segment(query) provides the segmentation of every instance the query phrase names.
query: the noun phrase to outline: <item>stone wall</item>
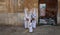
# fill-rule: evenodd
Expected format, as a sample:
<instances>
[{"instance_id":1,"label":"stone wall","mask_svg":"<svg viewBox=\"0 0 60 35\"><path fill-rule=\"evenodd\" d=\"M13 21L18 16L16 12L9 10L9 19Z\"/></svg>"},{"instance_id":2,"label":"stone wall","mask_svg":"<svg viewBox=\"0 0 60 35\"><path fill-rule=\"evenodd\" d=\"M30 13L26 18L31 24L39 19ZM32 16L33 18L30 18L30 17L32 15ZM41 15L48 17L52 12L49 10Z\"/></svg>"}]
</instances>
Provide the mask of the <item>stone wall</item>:
<instances>
[{"instance_id":1,"label":"stone wall","mask_svg":"<svg viewBox=\"0 0 60 35\"><path fill-rule=\"evenodd\" d=\"M9 14L5 13L1 13L3 14L0 14L0 24L4 24L15 25L23 25L24 23L24 13L7 13ZM37 14L37 18L36 18L38 21L38 12Z\"/></svg>"},{"instance_id":2,"label":"stone wall","mask_svg":"<svg viewBox=\"0 0 60 35\"><path fill-rule=\"evenodd\" d=\"M0 13L0 24L10 24L10 25L23 25L24 22L24 12L21 13L19 12L19 13L16 12L16 13ZM32 2L36 3L37 6L35 6L37 9L38 10L38 3L37 3L38 1L35 0L32 0L32 2L30 1L31 3L27 2L27 0L24 1L28 3L25 3L26 4L25 7L32 8L30 7ZM57 19L58 23L60 23L60 1L58 1L58 15L57 16L58 19ZM37 18L36 18L37 20L36 20L38 24L38 11L37 11ZM27 5L29 3L30 5ZM32 7L34 7L33 4ZM34 2L35 1L35 2Z\"/></svg>"},{"instance_id":3,"label":"stone wall","mask_svg":"<svg viewBox=\"0 0 60 35\"><path fill-rule=\"evenodd\" d=\"M60 22L60 0L58 0L58 13L57 17L58 19L57 20L59 24Z\"/></svg>"},{"instance_id":4,"label":"stone wall","mask_svg":"<svg viewBox=\"0 0 60 35\"><path fill-rule=\"evenodd\" d=\"M0 14L0 24L6 24L17 25L21 25L22 22L24 22L23 19L24 16L23 13L7 13L9 14L5 13L4 14Z\"/></svg>"}]
</instances>

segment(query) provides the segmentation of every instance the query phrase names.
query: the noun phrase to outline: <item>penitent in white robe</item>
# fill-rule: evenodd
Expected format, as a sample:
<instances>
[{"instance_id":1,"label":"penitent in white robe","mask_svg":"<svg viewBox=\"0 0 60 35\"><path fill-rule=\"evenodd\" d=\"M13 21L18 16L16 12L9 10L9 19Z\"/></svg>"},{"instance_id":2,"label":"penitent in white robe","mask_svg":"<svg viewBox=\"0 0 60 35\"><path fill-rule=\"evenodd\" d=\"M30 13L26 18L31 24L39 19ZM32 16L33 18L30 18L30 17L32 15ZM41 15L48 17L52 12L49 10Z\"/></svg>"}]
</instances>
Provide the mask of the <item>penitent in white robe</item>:
<instances>
[{"instance_id":1,"label":"penitent in white robe","mask_svg":"<svg viewBox=\"0 0 60 35\"><path fill-rule=\"evenodd\" d=\"M29 24L31 19L31 11L28 13L27 9L28 11L27 7L25 10L24 8L24 14L25 12L24 17L24 26L25 28L29 28ZM28 22L26 19L26 18L30 20Z\"/></svg>"},{"instance_id":2,"label":"penitent in white robe","mask_svg":"<svg viewBox=\"0 0 60 35\"><path fill-rule=\"evenodd\" d=\"M36 28L36 13L36 8L34 8L32 16L33 19L34 17L35 20L32 20L32 27L35 28Z\"/></svg>"},{"instance_id":3,"label":"penitent in white robe","mask_svg":"<svg viewBox=\"0 0 60 35\"><path fill-rule=\"evenodd\" d=\"M27 15L28 9L29 8L25 8L24 11L24 27L27 28L28 28L28 21L25 19L29 17Z\"/></svg>"}]
</instances>

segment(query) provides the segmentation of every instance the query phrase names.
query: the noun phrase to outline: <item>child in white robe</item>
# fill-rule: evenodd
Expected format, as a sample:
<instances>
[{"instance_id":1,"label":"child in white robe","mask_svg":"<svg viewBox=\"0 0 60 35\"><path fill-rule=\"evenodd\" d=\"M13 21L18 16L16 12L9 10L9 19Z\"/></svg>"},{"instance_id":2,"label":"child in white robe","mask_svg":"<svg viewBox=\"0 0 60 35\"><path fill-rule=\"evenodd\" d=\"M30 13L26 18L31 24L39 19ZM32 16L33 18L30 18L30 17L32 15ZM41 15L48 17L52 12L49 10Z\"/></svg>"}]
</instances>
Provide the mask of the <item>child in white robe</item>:
<instances>
[{"instance_id":1,"label":"child in white robe","mask_svg":"<svg viewBox=\"0 0 60 35\"><path fill-rule=\"evenodd\" d=\"M32 19L32 27L35 28L36 28L36 8L33 8Z\"/></svg>"},{"instance_id":2,"label":"child in white robe","mask_svg":"<svg viewBox=\"0 0 60 35\"><path fill-rule=\"evenodd\" d=\"M24 27L27 28L28 28L28 18L27 11L28 13L28 8L25 8L24 11L25 15L24 13Z\"/></svg>"}]
</instances>

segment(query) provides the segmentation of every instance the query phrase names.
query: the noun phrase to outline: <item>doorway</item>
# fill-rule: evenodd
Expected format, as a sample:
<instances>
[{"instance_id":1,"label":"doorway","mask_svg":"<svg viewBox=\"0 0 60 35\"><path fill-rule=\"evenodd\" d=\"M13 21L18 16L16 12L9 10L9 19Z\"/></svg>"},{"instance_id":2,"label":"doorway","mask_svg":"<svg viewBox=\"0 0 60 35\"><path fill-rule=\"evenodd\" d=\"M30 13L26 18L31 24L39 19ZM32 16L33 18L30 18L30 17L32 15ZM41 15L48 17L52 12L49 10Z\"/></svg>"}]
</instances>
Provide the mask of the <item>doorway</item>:
<instances>
[{"instance_id":1,"label":"doorway","mask_svg":"<svg viewBox=\"0 0 60 35\"><path fill-rule=\"evenodd\" d=\"M39 0L38 5L38 25L42 25L40 24L47 25L57 25L57 15L58 9L58 5L57 2L58 4L57 0L53 0L52 2L52 0L48 0L44 1L45 0Z\"/></svg>"}]
</instances>

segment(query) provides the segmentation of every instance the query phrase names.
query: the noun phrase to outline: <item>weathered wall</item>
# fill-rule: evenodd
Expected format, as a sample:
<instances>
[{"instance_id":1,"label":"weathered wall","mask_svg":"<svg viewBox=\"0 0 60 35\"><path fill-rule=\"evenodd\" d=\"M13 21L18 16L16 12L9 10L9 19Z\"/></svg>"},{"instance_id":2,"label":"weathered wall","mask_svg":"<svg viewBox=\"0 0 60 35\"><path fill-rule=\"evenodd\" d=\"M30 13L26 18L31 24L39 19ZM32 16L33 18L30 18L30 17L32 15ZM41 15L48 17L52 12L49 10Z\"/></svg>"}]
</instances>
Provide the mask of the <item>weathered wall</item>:
<instances>
[{"instance_id":1,"label":"weathered wall","mask_svg":"<svg viewBox=\"0 0 60 35\"><path fill-rule=\"evenodd\" d=\"M7 13L0 13L0 24L22 25L24 23L24 20L23 19L24 19L24 12L23 11L21 11L21 9L23 10L23 7L22 8L19 6L20 8L19 8L19 13L17 13L18 11L16 10L16 13L14 13L10 11L10 9L9 9L9 5L7 5L8 6L8 10ZM32 1L30 0L30 1L25 0L24 5L22 4L23 6L28 7L30 10L32 7L36 7L37 8L37 18L36 18L37 20L36 21L38 21L38 1L35 0L33 0ZM60 23L60 1L58 1L58 14L57 17L58 17L58 20L57 19L58 23ZM33 4L36 4L36 6L33 5ZM1 10L0 12L2 12ZM11 12L9 13L9 11ZM6 12L6 11L3 11ZM34 3L33 2L34 2ZM32 3L33 3L33 4ZM29 5L30 4L30 5ZM32 5L31 4L32 4ZM21 9L20 8L21 8ZM12 10L12 9L11 10ZM21 13L22 12L22 13Z\"/></svg>"},{"instance_id":2,"label":"weathered wall","mask_svg":"<svg viewBox=\"0 0 60 35\"><path fill-rule=\"evenodd\" d=\"M20 13L20 12L23 12L23 7L24 5L23 5L23 1L20 1L20 0L0 0L0 24L11 24L11 25L21 25L21 23L23 22L23 13ZM18 13L19 12L19 13Z\"/></svg>"},{"instance_id":3,"label":"weathered wall","mask_svg":"<svg viewBox=\"0 0 60 35\"><path fill-rule=\"evenodd\" d=\"M60 0L58 0L58 13L57 17L58 19L57 20L59 24L60 22Z\"/></svg>"},{"instance_id":4,"label":"weathered wall","mask_svg":"<svg viewBox=\"0 0 60 35\"><path fill-rule=\"evenodd\" d=\"M0 24L6 24L17 25L21 25L22 22L24 22L23 19L24 16L23 13L8 13L10 14L5 13L4 14L0 14ZM21 15L22 15L22 16L21 17Z\"/></svg>"}]
</instances>

